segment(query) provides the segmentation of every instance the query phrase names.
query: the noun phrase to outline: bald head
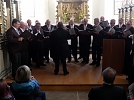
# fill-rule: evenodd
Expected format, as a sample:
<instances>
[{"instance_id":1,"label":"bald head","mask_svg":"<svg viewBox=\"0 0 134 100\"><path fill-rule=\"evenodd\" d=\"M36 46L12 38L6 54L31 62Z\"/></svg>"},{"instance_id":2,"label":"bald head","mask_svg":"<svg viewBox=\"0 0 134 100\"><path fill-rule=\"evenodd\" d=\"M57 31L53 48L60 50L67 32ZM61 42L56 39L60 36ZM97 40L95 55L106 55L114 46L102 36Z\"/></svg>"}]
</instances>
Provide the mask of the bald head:
<instances>
[{"instance_id":1,"label":"bald head","mask_svg":"<svg viewBox=\"0 0 134 100\"><path fill-rule=\"evenodd\" d=\"M105 69L102 74L103 75L103 79L105 83L113 83L115 79L116 73L116 71L110 67L109 67Z\"/></svg>"}]
</instances>

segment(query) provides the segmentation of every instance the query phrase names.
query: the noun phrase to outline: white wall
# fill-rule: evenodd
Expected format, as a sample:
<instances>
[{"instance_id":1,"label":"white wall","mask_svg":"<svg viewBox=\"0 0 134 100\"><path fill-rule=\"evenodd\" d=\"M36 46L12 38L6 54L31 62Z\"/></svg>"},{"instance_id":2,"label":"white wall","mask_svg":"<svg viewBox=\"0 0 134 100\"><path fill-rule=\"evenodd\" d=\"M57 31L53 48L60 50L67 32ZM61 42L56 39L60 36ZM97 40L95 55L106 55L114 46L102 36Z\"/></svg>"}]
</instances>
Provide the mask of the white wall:
<instances>
[{"instance_id":1,"label":"white wall","mask_svg":"<svg viewBox=\"0 0 134 100\"><path fill-rule=\"evenodd\" d=\"M50 19L52 24L55 24L56 20L56 7L58 3L57 4L57 0L35 0L35 17L28 17L27 14L23 14L22 19L25 21L26 20L29 18L30 19L32 19L34 25L35 21L35 20L39 20L43 26L45 22L48 19ZM109 20L114 18L115 19L117 20L116 23L118 23L118 19L118 15L114 15L114 0L89 0L88 5L89 3L89 14L90 16L89 23L93 24L93 19L97 17L100 18L100 16L104 16L106 20L108 20L109 22ZM30 1L29 3L27 1L26 3L28 4L23 7L23 13L24 13L25 9L26 11L25 6L29 5ZM26 0L21 0L24 1Z\"/></svg>"},{"instance_id":2,"label":"white wall","mask_svg":"<svg viewBox=\"0 0 134 100\"><path fill-rule=\"evenodd\" d=\"M92 25L93 23L93 19L97 17L100 18L102 16L103 16L106 18L104 19L110 21L110 19L116 19L117 20L116 23L118 23L118 15L114 15L114 0L89 0L88 5L89 3L89 9L90 13L89 11L90 16L90 20L89 20Z\"/></svg>"}]
</instances>

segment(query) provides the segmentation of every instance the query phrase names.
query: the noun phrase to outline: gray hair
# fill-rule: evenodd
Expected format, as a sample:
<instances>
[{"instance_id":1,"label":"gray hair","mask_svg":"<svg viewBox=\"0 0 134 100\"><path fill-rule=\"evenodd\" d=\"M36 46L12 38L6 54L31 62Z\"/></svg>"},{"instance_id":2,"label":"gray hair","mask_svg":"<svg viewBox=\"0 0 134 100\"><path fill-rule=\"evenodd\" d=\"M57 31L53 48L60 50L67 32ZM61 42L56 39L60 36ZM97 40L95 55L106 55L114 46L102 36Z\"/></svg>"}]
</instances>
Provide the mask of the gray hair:
<instances>
[{"instance_id":1,"label":"gray hair","mask_svg":"<svg viewBox=\"0 0 134 100\"><path fill-rule=\"evenodd\" d=\"M116 72L113 68L109 67L105 69L102 73L104 82L109 83L113 83L115 79L116 73Z\"/></svg>"},{"instance_id":2,"label":"gray hair","mask_svg":"<svg viewBox=\"0 0 134 100\"><path fill-rule=\"evenodd\" d=\"M99 22L99 18L94 18L94 22L95 21Z\"/></svg>"},{"instance_id":3,"label":"gray hair","mask_svg":"<svg viewBox=\"0 0 134 100\"><path fill-rule=\"evenodd\" d=\"M31 72L29 67L25 65L21 65L23 66L20 66L17 70L16 74L15 79L17 82L26 82L30 80L31 76Z\"/></svg>"},{"instance_id":4,"label":"gray hair","mask_svg":"<svg viewBox=\"0 0 134 100\"><path fill-rule=\"evenodd\" d=\"M133 83L128 87L129 93L130 94L134 94L134 83Z\"/></svg>"},{"instance_id":5,"label":"gray hair","mask_svg":"<svg viewBox=\"0 0 134 100\"><path fill-rule=\"evenodd\" d=\"M116 22L115 19L111 19L110 22L114 22L115 23Z\"/></svg>"}]
</instances>

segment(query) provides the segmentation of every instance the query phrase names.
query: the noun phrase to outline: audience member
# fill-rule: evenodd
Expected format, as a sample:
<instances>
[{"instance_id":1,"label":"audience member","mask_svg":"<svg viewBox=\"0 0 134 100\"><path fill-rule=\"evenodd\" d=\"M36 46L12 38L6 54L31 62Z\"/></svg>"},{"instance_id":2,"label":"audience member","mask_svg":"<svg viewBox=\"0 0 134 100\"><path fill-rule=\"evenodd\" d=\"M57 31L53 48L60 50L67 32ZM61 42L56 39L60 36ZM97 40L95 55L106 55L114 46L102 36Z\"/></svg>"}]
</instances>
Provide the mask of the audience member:
<instances>
[{"instance_id":1,"label":"audience member","mask_svg":"<svg viewBox=\"0 0 134 100\"><path fill-rule=\"evenodd\" d=\"M15 78L15 80L12 84L11 86L11 90L13 94L14 95L16 100L33 100L38 97L42 98L40 99L42 100L46 100L45 92L40 91L38 90L39 86L38 82L35 80L33 76L31 78L31 72L28 66L24 65L22 66L20 66L17 70Z\"/></svg>"},{"instance_id":2,"label":"audience member","mask_svg":"<svg viewBox=\"0 0 134 100\"><path fill-rule=\"evenodd\" d=\"M95 88L92 88L88 95L88 100L127 100L126 93L124 89L122 87L116 86L112 83L114 82L116 75L116 71L113 69L109 67L105 69L102 74L103 75L103 79L104 83L103 85Z\"/></svg>"},{"instance_id":3,"label":"audience member","mask_svg":"<svg viewBox=\"0 0 134 100\"><path fill-rule=\"evenodd\" d=\"M6 82L2 79L0 79L0 100L14 100L14 98L10 90L10 86L8 86Z\"/></svg>"},{"instance_id":4,"label":"audience member","mask_svg":"<svg viewBox=\"0 0 134 100\"><path fill-rule=\"evenodd\" d=\"M133 83L128 87L129 93L129 95L128 100L134 100L134 83Z\"/></svg>"}]
</instances>

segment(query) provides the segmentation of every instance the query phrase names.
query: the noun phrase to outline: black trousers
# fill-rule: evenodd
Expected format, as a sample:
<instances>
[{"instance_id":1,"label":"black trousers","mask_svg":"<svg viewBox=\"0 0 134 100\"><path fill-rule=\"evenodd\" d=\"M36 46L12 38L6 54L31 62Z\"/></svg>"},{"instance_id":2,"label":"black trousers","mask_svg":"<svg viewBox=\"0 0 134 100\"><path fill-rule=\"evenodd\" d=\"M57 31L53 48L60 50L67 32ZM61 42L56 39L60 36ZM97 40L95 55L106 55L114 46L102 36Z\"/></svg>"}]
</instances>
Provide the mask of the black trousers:
<instances>
[{"instance_id":1,"label":"black trousers","mask_svg":"<svg viewBox=\"0 0 134 100\"><path fill-rule=\"evenodd\" d=\"M70 52L68 59L70 62L71 60L71 55L73 55L75 61L79 60L77 58L77 44L75 45L69 45L69 50L70 50L69 54Z\"/></svg>"},{"instance_id":2,"label":"black trousers","mask_svg":"<svg viewBox=\"0 0 134 100\"><path fill-rule=\"evenodd\" d=\"M99 64L100 64L101 56L102 51L102 47L100 46L92 45L92 58L94 63Z\"/></svg>"},{"instance_id":3,"label":"black trousers","mask_svg":"<svg viewBox=\"0 0 134 100\"><path fill-rule=\"evenodd\" d=\"M59 72L59 68L60 62L61 61L63 69L63 72L66 73L67 72L66 63L66 58L60 58L62 59L58 58L60 59L54 58L56 59L53 59L55 64L55 68L54 72L57 73Z\"/></svg>"},{"instance_id":4,"label":"black trousers","mask_svg":"<svg viewBox=\"0 0 134 100\"><path fill-rule=\"evenodd\" d=\"M49 58L50 48L45 48L44 53L46 60L49 61Z\"/></svg>"},{"instance_id":5,"label":"black trousers","mask_svg":"<svg viewBox=\"0 0 134 100\"><path fill-rule=\"evenodd\" d=\"M11 60L12 66L12 77L15 79L16 72L17 70L21 65L21 53L17 53L9 52L10 62Z\"/></svg>"},{"instance_id":6,"label":"black trousers","mask_svg":"<svg viewBox=\"0 0 134 100\"><path fill-rule=\"evenodd\" d=\"M126 47L125 51L124 62L123 74L128 75L129 72L130 62L131 57L130 54L131 49L127 49Z\"/></svg>"},{"instance_id":7,"label":"black trousers","mask_svg":"<svg viewBox=\"0 0 134 100\"><path fill-rule=\"evenodd\" d=\"M44 55L47 61L49 62L49 58L50 48L51 43L50 45L50 39L46 39L44 42Z\"/></svg>"},{"instance_id":8,"label":"black trousers","mask_svg":"<svg viewBox=\"0 0 134 100\"><path fill-rule=\"evenodd\" d=\"M82 52L81 50L82 54L82 57L84 62L88 62L89 60L89 56L90 44L89 45L83 44L82 47Z\"/></svg>"},{"instance_id":9,"label":"black trousers","mask_svg":"<svg viewBox=\"0 0 134 100\"><path fill-rule=\"evenodd\" d=\"M36 67L40 67L41 65L42 63L43 65L43 51L41 50L37 50L35 53L35 57Z\"/></svg>"},{"instance_id":10,"label":"black trousers","mask_svg":"<svg viewBox=\"0 0 134 100\"><path fill-rule=\"evenodd\" d=\"M24 51L26 52L21 52L21 65L27 65L28 67L29 63L28 51Z\"/></svg>"}]
</instances>

